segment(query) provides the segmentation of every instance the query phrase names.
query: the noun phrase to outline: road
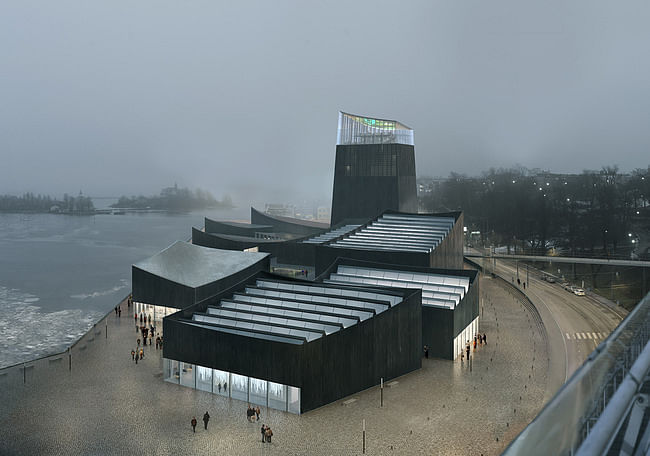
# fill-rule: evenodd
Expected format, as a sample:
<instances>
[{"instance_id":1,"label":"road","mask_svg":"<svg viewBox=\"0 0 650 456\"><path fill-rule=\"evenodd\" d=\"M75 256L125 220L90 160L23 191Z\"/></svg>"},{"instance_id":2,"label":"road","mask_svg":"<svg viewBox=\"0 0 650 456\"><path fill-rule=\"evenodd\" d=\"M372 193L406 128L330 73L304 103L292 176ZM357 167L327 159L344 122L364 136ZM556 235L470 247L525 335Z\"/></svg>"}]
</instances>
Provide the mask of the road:
<instances>
[{"instance_id":1,"label":"road","mask_svg":"<svg viewBox=\"0 0 650 456\"><path fill-rule=\"evenodd\" d=\"M611 332L627 314L625 310L602 298L589 295L585 296L577 296L565 290L557 283L552 284L540 279L542 273L530 267L525 291L522 286L527 277L525 265L519 264L519 277L522 283L519 288L526 294L537 308L548 333L551 370L549 377L553 386L549 388L554 392L579 368L588 356ZM517 267L514 260L496 260L496 273L506 280L512 282L517 286ZM490 263L488 267L492 270L495 260L484 260Z\"/></svg>"}]
</instances>

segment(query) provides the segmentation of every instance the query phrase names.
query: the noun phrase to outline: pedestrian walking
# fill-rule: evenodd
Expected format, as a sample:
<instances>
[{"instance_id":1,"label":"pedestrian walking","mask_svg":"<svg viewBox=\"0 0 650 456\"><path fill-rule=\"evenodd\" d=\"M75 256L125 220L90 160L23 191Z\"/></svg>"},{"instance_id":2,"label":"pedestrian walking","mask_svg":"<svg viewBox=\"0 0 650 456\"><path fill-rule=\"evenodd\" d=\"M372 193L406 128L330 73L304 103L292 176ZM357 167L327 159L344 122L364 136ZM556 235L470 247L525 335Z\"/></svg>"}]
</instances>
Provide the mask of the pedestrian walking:
<instances>
[{"instance_id":1,"label":"pedestrian walking","mask_svg":"<svg viewBox=\"0 0 650 456\"><path fill-rule=\"evenodd\" d=\"M203 419L205 430L207 430L208 422L210 418L210 416L207 411L206 411L203 417Z\"/></svg>"},{"instance_id":2,"label":"pedestrian walking","mask_svg":"<svg viewBox=\"0 0 650 456\"><path fill-rule=\"evenodd\" d=\"M265 424L262 424L261 428L261 432L262 442L263 444L265 441L265 434L266 428Z\"/></svg>"},{"instance_id":3,"label":"pedestrian walking","mask_svg":"<svg viewBox=\"0 0 650 456\"><path fill-rule=\"evenodd\" d=\"M256 420L259 420L260 418L260 414L261 412L259 407L258 405L255 409Z\"/></svg>"},{"instance_id":4,"label":"pedestrian walking","mask_svg":"<svg viewBox=\"0 0 650 456\"><path fill-rule=\"evenodd\" d=\"M273 433L270 427L268 426L267 426L265 431L266 441L269 443L271 443L271 438L273 435Z\"/></svg>"},{"instance_id":5,"label":"pedestrian walking","mask_svg":"<svg viewBox=\"0 0 650 456\"><path fill-rule=\"evenodd\" d=\"M140 342L141 342L139 338L137 340L137 346L139 347L140 346Z\"/></svg>"},{"instance_id":6,"label":"pedestrian walking","mask_svg":"<svg viewBox=\"0 0 650 456\"><path fill-rule=\"evenodd\" d=\"M427 345L425 345L424 348L424 355L427 360L429 357L429 349Z\"/></svg>"},{"instance_id":7,"label":"pedestrian walking","mask_svg":"<svg viewBox=\"0 0 650 456\"><path fill-rule=\"evenodd\" d=\"M132 348L131 352L132 356L132 361L135 357L135 352Z\"/></svg>"},{"instance_id":8,"label":"pedestrian walking","mask_svg":"<svg viewBox=\"0 0 650 456\"><path fill-rule=\"evenodd\" d=\"M486 333L484 333L483 336L483 342L486 346L487 344L487 340Z\"/></svg>"},{"instance_id":9,"label":"pedestrian walking","mask_svg":"<svg viewBox=\"0 0 650 456\"><path fill-rule=\"evenodd\" d=\"M470 347L469 340L466 346L466 358L469 362L470 354Z\"/></svg>"},{"instance_id":10,"label":"pedestrian walking","mask_svg":"<svg viewBox=\"0 0 650 456\"><path fill-rule=\"evenodd\" d=\"M194 433L195 433L195 429L197 424L197 421L195 417L193 417L191 421L191 425Z\"/></svg>"},{"instance_id":11,"label":"pedestrian walking","mask_svg":"<svg viewBox=\"0 0 650 456\"><path fill-rule=\"evenodd\" d=\"M140 350L140 360L142 360L144 355L144 352L142 348Z\"/></svg>"},{"instance_id":12,"label":"pedestrian walking","mask_svg":"<svg viewBox=\"0 0 650 456\"><path fill-rule=\"evenodd\" d=\"M218 392L221 393L221 383L218 383Z\"/></svg>"},{"instance_id":13,"label":"pedestrian walking","mask_svg":"<svg viewBox=\"0 0 650 456\"><path fill-rule=\"evenodd\" d=\"M139 356L136 354L135 359L135 363L137 366L138 362Z\"/></svg>"},{"instance_id":14,"label":"pedestrian walking","mask_svg":"<svg viewBox=\"0 0 650 456\"><path fill-rule=\"evenodd\" d=\"M122 318L121 317L121 307L118 307L118 317Z\"/></svg>"},{"instance_id":15,"label":"pedestrian walking","mask_svg":"<svg viewBox=\"0 0 650 456\"><path fill-rule=\"evenodd\" d=\"M137 324L138 316L137 311L135 314L134 312L135 323L136 321L136 326L137 328Z\"/></svg>"},{"instance_id":16,"label":"pedestrian walking","mask_svg":"<svg viewBox=\"0 0 650 456\"><path fill-rule=\"evenodd\" d=\"M141 312L140 317L140 323L144 322L143 321L143 315Z\"/></svg>"}]
</instances>

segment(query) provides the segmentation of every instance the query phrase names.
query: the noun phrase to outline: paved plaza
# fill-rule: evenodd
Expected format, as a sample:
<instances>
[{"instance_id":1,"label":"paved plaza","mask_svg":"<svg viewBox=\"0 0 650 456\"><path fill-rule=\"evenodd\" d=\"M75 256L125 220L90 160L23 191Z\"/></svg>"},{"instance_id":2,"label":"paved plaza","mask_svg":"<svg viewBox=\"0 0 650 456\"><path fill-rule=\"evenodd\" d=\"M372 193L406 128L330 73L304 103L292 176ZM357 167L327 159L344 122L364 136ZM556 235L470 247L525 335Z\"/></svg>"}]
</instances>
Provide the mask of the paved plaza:
<instances>
[{"instance_id":1,"label":"paved plaza","mask_svg":"<svg viewBox=\"0 0 650 456\"><path fill-rule=\"evenodd\" d=\"M501 280L482 277L481 282L481 332L487 333L488 345L476 350L471 370L467 362L423 358L422 369L396 379L388 380L384 392L384 406L380 408L380 388L375 387L300 416L263 408L259 424L246 421L246 403L162 381L162 351L147 346L144 360L135 366L129 351L135 347L136 333L133 320L123 302L121 319L111 313L72 350L70 371L68 355L36 363L31 367L0 372L0 454L33 455L180 455L184 454L245 455L362 455L362 419L366 422L366 455L498 455L539 411L548 392L548 355L545 331L527 305ZM260 423L271 425L274 433L273 444L261 443ZM211 417L207 431L203 429L202 417L207 410ZM195 435L189 423L194 415L199 423Z\"/></svg>"}]
</instances>

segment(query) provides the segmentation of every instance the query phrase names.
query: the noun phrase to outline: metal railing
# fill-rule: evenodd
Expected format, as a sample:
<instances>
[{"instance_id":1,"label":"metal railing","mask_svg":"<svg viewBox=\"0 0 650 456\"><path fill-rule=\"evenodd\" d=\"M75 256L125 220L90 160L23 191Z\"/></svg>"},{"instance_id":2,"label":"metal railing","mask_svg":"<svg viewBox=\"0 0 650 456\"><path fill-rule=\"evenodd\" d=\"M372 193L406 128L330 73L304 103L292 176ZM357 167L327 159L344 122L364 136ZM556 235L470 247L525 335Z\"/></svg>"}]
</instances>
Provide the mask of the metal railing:
<instances>
[{"instance_id":1,"label":"metal railing","mask_svg":"<svg viewBox=\"0 0 650 456\"><path fill-rule=\"evenodd\" d=\"M14 387L22 384L26 384L35 379L39 372L51 373L55 370L65 370L72 371L74 364L74 359L78 356L84 355L85 351L91 348L97 340L102 340L108 337L108 323L100 324L106 321L106 318L115 311L112 309L101 318L83 335L64 350L56 353L43 356L0 368L0 388L7 388ZM127 295L124 299L120 300L119 304L124 303L129 295Z\"/></svg>"},{"instance_id":2,"label":"metal railing","mask_svg":"<svg viewBox=\"0 0 650 456\"><path fill-rule=\"evenodd\" d=\"M650 338L650 294L648 294L611 334L602 342L548 403L540 413L511 443L503 454L507 456L535 454L573 455L588 435Z\"/></svg>"}]
</instances>

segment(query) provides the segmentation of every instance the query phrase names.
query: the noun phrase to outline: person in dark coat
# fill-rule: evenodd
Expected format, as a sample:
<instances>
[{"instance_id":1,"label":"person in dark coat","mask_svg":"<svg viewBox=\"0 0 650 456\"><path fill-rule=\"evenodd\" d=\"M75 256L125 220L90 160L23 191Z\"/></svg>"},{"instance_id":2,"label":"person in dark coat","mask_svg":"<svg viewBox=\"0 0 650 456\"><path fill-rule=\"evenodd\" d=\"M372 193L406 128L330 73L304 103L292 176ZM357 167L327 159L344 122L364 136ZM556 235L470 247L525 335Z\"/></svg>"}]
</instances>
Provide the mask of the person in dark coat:
<instances>
[{"instance_id":1,"label":"person in dark coat","mask_svg":"<svg viewBox=\"0 0 650 456\"><path fill-rule=\"evenodd\" d=\"M195 429L197 424L197 421L195 417L193 417L191 421L191 425L193 429L194 434L195 433Z\"/></svg>"},{"instance_id":2,"label":"person in dark coat","mask_svg":"<svg viewBox=\"0 0 650 456\"><path fill-rule=\"evenodd\" d=\"M265 432L266 428L265 424L262 424L261 429L262 443L266 442L265 441Z\"/></svg>"},{"instance_id":3,"label":"person in dark coat","mask_svg":"<svg viewBox=\"0 0 650 456\"><path fill-rule=\"evenodd\" d=\"M207 430L208 420L209 422L210 416L207 411L206 411L203 417L203 419L205 430Z\"/></svg>"}]
</instances>

